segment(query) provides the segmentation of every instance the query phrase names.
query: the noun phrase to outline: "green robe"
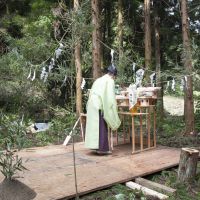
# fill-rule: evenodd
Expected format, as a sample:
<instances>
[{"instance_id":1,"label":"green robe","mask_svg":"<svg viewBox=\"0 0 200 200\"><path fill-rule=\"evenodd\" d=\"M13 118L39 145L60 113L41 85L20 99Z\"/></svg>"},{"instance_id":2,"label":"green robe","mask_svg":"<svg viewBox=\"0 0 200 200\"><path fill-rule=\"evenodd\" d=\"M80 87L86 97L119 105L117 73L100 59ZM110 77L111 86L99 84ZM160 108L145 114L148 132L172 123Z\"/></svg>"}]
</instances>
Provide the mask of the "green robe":
<instances>
[{"instance_id":1,"label":"green robe","mask_svg":"<svg viewBox=\"0 0 200 200\"><path fill-rule=\"evenodd\" d=\"M94 149L98 149L99 147L99 111L100 109L103 114L104 120L105 120L107 124L112 130L116 130L120 126L121 122L118 115L117 106L115 95L115 86L114 81L111 77L111 76L107 74L99 78L94 82L92 87L90 93L89 99L87 105L87 115L86 128L85 143L85 147L87 148Z\"/></svg>"}]
</instances>

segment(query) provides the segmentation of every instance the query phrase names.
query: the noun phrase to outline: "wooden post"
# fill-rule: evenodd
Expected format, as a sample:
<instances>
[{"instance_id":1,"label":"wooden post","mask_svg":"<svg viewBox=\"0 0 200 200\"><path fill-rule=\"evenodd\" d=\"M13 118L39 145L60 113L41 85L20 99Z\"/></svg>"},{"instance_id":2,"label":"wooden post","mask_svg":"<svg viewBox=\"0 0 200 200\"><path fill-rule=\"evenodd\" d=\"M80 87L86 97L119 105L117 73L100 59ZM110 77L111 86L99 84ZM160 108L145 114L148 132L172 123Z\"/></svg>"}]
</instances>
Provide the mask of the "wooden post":
<instances>
[{"instance_id":1,"label":"wooden post","mask_svg":"<svg viewBox=\"0 0 200 200\"><path fill-rule=\"evenodd\" d=\"M135 151L135 131L134 128L135 130L134 125L134 115L132 115L132 153L136 152Z\"/></svg>"},{"instance_id":2,"label":"wooden post","mask_svg":"<svg viewBox=\"0 0 200 200\"><path fill-rule=\"evenodd\" d=\"M141 151L142 151L144 147L143 144L143 136L142 123L142 115L140 115L140 147Z\"/></svg>"},{"instance_id":3,"label":"wooden post","mask_svg":"<svg viewBox=\"0 0 200 200\"><path fill-rule=\"evenodd\" d=\"M123 115L123 135L124 145L126 141L125 136L125 115Z\"/></svg>"},{"instance_id":4,"label":"wooden post","mask_svg":"<svg viewBox=\"0 0 200 200\"><path fill-rule=\"evenodd\" d=\"M180 158L178 172L178 181L183 182L191 182L193 181L196 174L197 164L199 155L199 151L195 149L189 148L182 148Z\"/></svg>"},{"instance_id":5,"label":"wooden post","mask_svg":"<svg viewBox=\"0 0 200 200\"><path fill-rule=\"evenodd\" d=\"M156 114L155 107L153 108L154 122L154 126L153 130L154 128L153 133L154 142L154 146L155 148L157 144L156 143Z\"/></svg>"},{"instance_id":6,"label":"wooden post","mask_svg":"<svg viewBox=\"0 0 200 200\"><path fill-rule=\"evenodd\" d=\"M115 131L116 137L116 144L117 146L119 141L118 138L118 131L117 130Z\"/></svg>"},{"instance_id":7,"label":"wooden post","mask_svg":"<svg viewBox=\"0 0 200 200\"><path fill-rule=\"evenodd\" d=\"M150 141L151 143L150 139L151 141L150 136L151 132L150 134L151 128L151 123L150 125L151 121L150 118L151 112L150 107L147 108L148 112L148 117L147 115L148 119L147 123L148 135L148 148L150 148Z\"/></svg>"}]
</instances>

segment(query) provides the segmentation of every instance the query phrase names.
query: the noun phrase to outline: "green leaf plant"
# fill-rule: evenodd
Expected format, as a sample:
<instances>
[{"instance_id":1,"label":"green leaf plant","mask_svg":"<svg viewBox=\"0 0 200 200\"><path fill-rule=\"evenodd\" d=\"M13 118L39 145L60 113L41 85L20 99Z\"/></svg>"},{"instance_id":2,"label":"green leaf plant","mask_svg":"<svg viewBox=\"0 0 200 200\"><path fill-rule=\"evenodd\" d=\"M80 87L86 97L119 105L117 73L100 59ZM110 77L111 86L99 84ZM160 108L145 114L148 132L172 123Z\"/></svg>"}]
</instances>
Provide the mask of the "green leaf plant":
<instances>
[{"instance_id":1,"label":"green leaf plant","mask_svg":"<svg viewBox=\"0 0 200 200\"><path fill-rule=\"evenodd\" d=\"M24 166L21 158L17 155L17 151L19 151L23 146L25 139L25 130L22 121L16 119L12 117L6 116L1 113L0 120L1 124L0 131L0 136L1 134L0 140L4 147L4 148L0 153L0 172L4 175L5 179L10 180L14 180L12 179L17 178L17 172L20 171L27 170Z\"/></svg>"}]
</instances>

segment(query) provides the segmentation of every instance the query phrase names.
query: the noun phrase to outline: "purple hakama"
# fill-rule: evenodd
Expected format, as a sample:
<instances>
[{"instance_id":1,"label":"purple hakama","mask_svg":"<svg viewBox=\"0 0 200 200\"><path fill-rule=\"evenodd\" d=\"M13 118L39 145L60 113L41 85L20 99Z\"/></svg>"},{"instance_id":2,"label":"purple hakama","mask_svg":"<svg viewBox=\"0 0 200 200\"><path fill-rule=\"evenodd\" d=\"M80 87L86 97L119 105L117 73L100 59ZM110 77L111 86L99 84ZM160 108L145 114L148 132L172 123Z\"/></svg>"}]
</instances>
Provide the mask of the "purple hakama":
<instances>
[{"instance_id":1,"label":"purple hakama","mask_svg":"<svg viewBox=\"0 0 200 200\"><path fill-rule=\"evenodd\" d=\"M99 111L99 151L103 152L107 152L109 151L108 136L108 129L107 124L103 117L103 113L102 115L101 111Z\"/></svg>"}]
</instances>

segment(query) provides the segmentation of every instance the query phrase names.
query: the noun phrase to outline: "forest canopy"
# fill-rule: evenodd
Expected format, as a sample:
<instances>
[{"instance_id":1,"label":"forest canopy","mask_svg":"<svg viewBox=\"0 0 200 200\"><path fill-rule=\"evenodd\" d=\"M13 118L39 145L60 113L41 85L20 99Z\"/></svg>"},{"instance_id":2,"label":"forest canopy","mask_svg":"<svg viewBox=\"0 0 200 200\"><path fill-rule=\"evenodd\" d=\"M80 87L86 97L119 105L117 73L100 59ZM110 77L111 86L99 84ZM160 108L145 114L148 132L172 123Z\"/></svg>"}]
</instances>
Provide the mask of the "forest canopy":
<instances>
[{"instance_id":1,"label":"forest canopy","mask_svg":"<svg viewBox=\"0 0 200 200\"><path fill-rule=\"evenodd\" d=\"M99 19L98 24L94 25L91 0L80 0L78 7L75 7L74 1L33 0L10 1L2 0L0 7L1 18L0 27L0 105L2 112L14 113L20 116L24 115L28 118L35 120L40 112L48 109L49 116L49 120L55 116L55 111L58 107L65 110L70 113L75 113L77 109L77 88L76 84L77 80L76 58L75 51L77 44L80 44L81 74L81 81L79 81L80 86L84 78L85 83L84 88L78 92L83 94L81 109L85 112L86 97L87 91L95 78L94 71L93 55L94 49L92 36L95 29L100 32L98 38L100 57L99 64L100 68L98 73L103 73L112 60L111 49L114 53L113 62L117 67L119 75L116 81L117 84L126 86L135 81L135 71L139 69L145 69L146 77L143 81L143 86L151 84L150 75L155 72L158 73L158 54L160 59L159 66L159 75L156 77L157 85L162 84L165 93L177 96L183 96L182 86L184 78L191 75L194 81L193 88L195 101L198 101L199 95L199 73L200 65L199 58L200 52L199 48L200 42L200 23L199 19L200 5L198 0L193 0L187 1L189 21L189 33L191 50L192 72L188 73L184 66L185 55L182 37L182 18L180 1L174 0L162 0L158 1L154 0L150 1L149 16L150 17L149 28L151 35L150 41L151 47L147 52L151 50L150 60L147 59L145 43L146 24L145 18L149 14L145 10L146 1L137 0L117 1L101 0L99 6ZM155 30L159 30L159 55L156 40ZM196 103L196 110L198 110L198 103Z\"/></svg>"}]
</instances>

